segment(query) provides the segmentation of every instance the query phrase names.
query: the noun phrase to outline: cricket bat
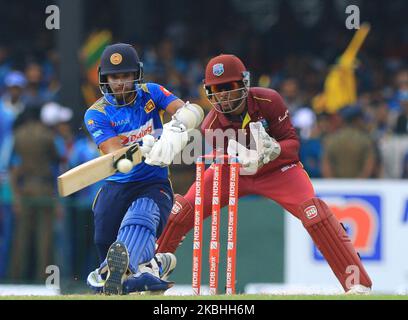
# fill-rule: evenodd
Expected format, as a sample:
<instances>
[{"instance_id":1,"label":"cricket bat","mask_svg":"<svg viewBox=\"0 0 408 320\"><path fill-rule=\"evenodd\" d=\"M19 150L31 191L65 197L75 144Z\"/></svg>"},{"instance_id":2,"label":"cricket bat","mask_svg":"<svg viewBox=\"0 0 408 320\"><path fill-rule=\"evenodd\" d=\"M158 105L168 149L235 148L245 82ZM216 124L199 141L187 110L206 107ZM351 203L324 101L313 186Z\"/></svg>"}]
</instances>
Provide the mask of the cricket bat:
<instances>
[{"instance_id":1,"label":"cricket bat","mask_svg":"<svg viewBox=\"0 0 408 320\"><path fill-rule=\"evenodd\" d=\"M116 161L122 157L127 153L132 155L133 165L139 164L142 160L142 153L138 144L132 144L134 145L127 146L108 154L99 157L84 163L66 172L58 177L58 191L60 196L65 197L88 186L106 178L117 172L117 170L114 166L115 161Z\"/></svg>"}]
</instances>

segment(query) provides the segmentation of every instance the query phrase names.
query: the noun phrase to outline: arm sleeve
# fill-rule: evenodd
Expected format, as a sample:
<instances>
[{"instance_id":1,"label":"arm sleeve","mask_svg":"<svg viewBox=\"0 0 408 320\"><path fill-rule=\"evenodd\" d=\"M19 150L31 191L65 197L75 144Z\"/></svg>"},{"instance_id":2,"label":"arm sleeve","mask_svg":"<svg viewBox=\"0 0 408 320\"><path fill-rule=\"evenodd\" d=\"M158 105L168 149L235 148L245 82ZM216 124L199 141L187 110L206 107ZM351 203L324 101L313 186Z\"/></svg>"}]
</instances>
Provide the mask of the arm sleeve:
<instances>
[{"instance_id":1,"label":"arm sleeve","mask_svg":"<svg viewBox=\"0 0 408 320\"><path fill-rule=\"evenodd\" d=\"M103 142L113 137L117 136L117 134L112 127L108 118L105 114L99 111L95 110L87 110L84 117L85 124L87 129L92 137L93 141L99 146Z\"/></svg>"},{"instance_id":2,"label":"arm sleeve","mask_svg":"<svg viewBox=\"0 0 408 320\"><path fill-rule=\"evenodd\" d=\"M176 96L171 92L162 86L154 83L150 83L148 87L149 91L150 92L155 104L158 108L162 110L166 110L167 106L173 101L178 99L178 97Z\"/></svg>"},{"instance_id":3,"label":"arm sleeve","mask_svg":"<svg viewBox=\"0 0 408 320\"><path fill-rule=\"evenodd\" d=\"M289 139L288 140L284 140L279 142L281 147L281 153L278 157L283 160L296 158L298 154L300 145L299 140Z\"/></svg>"}]
</instances>

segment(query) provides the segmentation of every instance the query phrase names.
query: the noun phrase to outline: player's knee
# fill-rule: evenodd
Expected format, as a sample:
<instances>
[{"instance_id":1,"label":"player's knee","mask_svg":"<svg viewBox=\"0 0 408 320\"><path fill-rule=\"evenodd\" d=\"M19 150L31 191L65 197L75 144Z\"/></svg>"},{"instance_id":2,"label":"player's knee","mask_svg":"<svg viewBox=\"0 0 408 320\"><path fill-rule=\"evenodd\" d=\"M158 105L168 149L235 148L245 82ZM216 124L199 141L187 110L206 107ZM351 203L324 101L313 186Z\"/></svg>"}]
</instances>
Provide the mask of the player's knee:
<instances>
[{"instance_id":1,"label":"player's knee","mask_svg":"<svg viewBox=\"0 0 408 320\"><path fill-rule=\"evenodd\" d=\"M180 243L188 230L192 227L193 223L193 216L194 210L192 204L184 197L179 194L175 194L174 202L169 219L163 232L158 240L157 244L158 244L157 252L175 252Z\"/></svg>"},{"instance_id":2,"label":"player's knee","mask_svg":"<svg viewBox=\"0 0 408 320\"><path fill-rule=\"evenodd\" d=\"M299 211L299 217L305 227L307 227L321 222L333 216L333 214L325 202L318 198L314 197L304 202L300 205Z\"/></svg>"},{"instance_id":3,"label":"player's knee","mask_svg":"<svg viewBox=\"0 0 408 320\"><path fill-rule=\"evenodd\" d=\"M133 202L127 211L125 216L121 224L120 229L121 229L127 226L136 225L140 225L145 227L149 229L152 233L156 234L156 229L159 223L160 219L160 211L155 201L149 198L140 198Z\"/></svg>"}]
</instances>

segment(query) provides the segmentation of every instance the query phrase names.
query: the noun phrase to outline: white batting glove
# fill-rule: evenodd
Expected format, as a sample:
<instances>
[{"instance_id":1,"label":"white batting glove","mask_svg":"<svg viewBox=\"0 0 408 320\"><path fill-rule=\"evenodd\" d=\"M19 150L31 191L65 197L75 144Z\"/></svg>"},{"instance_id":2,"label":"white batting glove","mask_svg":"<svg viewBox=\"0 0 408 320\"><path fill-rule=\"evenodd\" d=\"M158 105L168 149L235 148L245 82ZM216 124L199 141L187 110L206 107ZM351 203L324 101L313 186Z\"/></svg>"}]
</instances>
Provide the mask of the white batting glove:
<instances>
[{"instance_id":1,"label":"white batting glove","mask_svg":"<svg viewBox=\"0 0 408 320\"><path fill-rule=\"evenodd\" d=\"M173 120L164 125L162 134L159 140L155 141L149 152L145 154L145 163L150 165L154 165L164 167L170 165L174 159L174 158L186 145L188 141L188 134L186 129L183 124L177 121Z\"/></svg>"},{"instance_id":2,"label":"white batting glove","mask_svg":"<svg viewBox=\"0 0 408 320\"><path fill-rule=\"evenodd\" d=\"M143 156L144 156L150 152L155 142L155 138L151 135L147 134L149 135L145 135L142 140L143 142L142 146L140 146L140 150L141 150Z\"/></svg>"}]
</instances>

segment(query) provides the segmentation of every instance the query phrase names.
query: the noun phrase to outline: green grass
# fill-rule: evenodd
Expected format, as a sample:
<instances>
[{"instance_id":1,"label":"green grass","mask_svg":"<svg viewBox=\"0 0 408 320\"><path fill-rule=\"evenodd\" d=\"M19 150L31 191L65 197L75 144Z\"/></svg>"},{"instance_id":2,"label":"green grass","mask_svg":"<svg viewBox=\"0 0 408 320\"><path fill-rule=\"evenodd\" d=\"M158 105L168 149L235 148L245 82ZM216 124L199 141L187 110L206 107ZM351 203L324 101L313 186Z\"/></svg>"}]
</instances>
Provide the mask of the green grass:
<instances>
[{"instance_id":1,"label":"green grass","mask_svg":"<svg viewBox=\"0 0 408 320\"><path fill-rule=\"evenodd\" d=\"M0 296L0 300L408 300L408 295L371 295L367 296L329 295L264 295L258 294L254 295L246 294L234 295L228 296L224 295L212 296L174 296L152 295L137 295L115 296L93 295L71 295L49 296Z\"/></svg>"}]
</instances>

